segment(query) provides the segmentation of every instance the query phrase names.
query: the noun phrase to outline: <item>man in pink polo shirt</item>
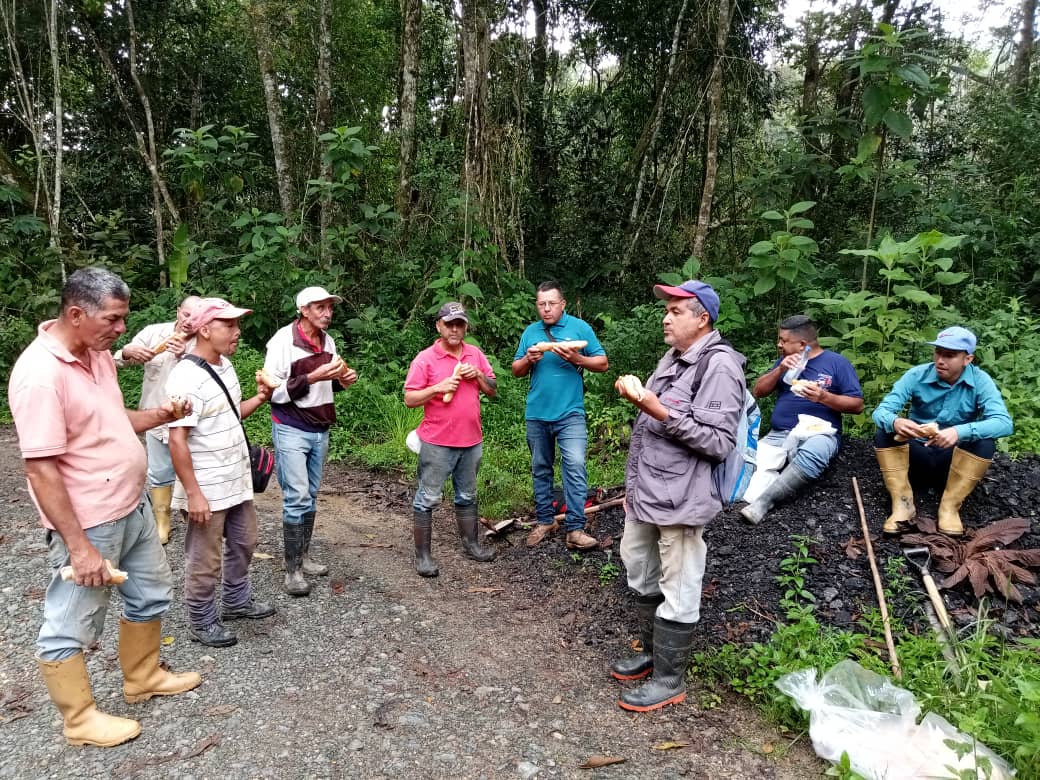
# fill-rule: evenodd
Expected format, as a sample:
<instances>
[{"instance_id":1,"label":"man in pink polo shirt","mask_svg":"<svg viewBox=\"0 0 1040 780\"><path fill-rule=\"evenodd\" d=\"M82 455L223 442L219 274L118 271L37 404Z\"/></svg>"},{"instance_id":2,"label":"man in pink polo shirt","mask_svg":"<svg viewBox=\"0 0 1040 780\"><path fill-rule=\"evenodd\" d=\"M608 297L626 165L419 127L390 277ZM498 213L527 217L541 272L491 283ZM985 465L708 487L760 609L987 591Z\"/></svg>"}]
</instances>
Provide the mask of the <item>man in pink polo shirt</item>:
<instances>
[{"instance_id":1,"label":"man in pink polo shirt","mask_svg":"<svg viewBox=\"0 0 1040 780\"><path fill-rule=\"evenodd\" d=\"M83 652L99 639L106 615L112 581L106 561L126 571L127 579L117 586L125 604L120 626L118 653L124 677L124 698L131 703L190 690L202 683L198 673L172 674L159 666L161 618L169 607L173 578L144 493L146 458L137 434L175 419L175 406L168 399L158 408L126 410L109 349L126 330L124 319L129 310L129 289L119 277L102 268L83 268L70 275L63 289L59 318L41 324L37 337L16 361L9 383L9 403L14 418L31 494L45 528L52 574L44 601L44 622L38 637L37 661L51 698L64 717L64 735L71 745L114 746L139 735L139 722L98 712L91 690ZM71 564L73 577L64 581L58 570Z\"/></svg>"},{"instance_id":2,"label":"man in pink polo shirt","mask_svg":"<svg viewBox=\"0 0 1040 780\"><path fill-rule=\"evenodd\" d=\"M478 510L476 502L476 478L482 455L482 431L480 417L480 392L492 398L497 394L497 383L489 361L479 348L464 341L469 321L464 307L458 302L448 302L439 309L436 325L440 338L413 359L405 383L404 402L409 408L424 407L424 417L418 431L421 444L419 453L418 484L413 503L414 517L413 535L418 575L425 577L438 576L439 570L431 555L432 510L441 502L443 485L450 475L453 484L456 520L465 552L476 561L485 562L494 559L494 552L482 546L478 539Z\"/></svg>"}]
</instances>

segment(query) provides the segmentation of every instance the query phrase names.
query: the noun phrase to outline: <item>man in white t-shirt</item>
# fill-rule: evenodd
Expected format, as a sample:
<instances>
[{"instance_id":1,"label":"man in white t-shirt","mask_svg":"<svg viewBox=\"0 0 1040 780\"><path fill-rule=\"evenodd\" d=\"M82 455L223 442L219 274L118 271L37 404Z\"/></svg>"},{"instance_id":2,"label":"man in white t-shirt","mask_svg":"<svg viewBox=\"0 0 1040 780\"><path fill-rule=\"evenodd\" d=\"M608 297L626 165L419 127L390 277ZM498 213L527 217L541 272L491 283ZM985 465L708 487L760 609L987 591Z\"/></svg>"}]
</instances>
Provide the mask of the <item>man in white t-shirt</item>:
<instances>
[{"instance_id":1,"label":"man in white t-shirt","mask_svg":"<svg viewBox=\"0 0 1040 780\"><path fill-rule=\"evenodd\" d=\"M192 413L170 425L170 451L177 477L172 500L173 509L180 509L188 522L185 537L185 599L190 625L189 638L211 647L226 647L237 643L237 636L222 623L220 618L266 618L276 611L271 604L255 600L248 572L257 540L257 520L254 508L249 450L239 418L248 416L269 399L266 386L258 386L258 394L243 403L237 375L228 357L236 351L240 335L239 318L252 312L217 298L203 298L194 308L188 324L196 335L196 347L172 370L166 389L171 396L184 396L192 401ZM222 611L218 618L216 591L222 578Z\"/></svg>"}]
</instances>

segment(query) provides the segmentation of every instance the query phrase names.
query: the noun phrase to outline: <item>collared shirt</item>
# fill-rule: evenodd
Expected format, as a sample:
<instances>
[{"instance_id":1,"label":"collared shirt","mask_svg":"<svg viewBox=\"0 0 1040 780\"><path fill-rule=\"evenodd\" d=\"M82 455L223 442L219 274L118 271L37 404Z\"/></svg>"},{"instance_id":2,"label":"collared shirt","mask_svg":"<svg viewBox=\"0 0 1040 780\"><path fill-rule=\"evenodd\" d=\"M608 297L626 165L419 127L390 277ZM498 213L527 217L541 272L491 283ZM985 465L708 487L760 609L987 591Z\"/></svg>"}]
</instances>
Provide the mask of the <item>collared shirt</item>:
<instances>
[{"instance_id":1,"label":"collared shirt","mask_svg":"<svg viewBox=\"0 0 1040 780\"><path fill-rule=\"evenodd\" d=\"M441 446L454 447L471 447L483 441L480 414L480 391L476 381L462 380L455 395L449 403L445 403L441 394L436 395L424 404L424 418L418 429L418 435L421 441ZM494 378L492 367L483 352L475 346L464 342L461 358L456 358L445 351L439 338L432 346L420 352L412 361L405 382L405 391L423 390L452 375L459 362L469 363L490 378Z\"/></svg>"},{"instance_id":2,"label":"collared shirt","mask_svg":"<svg viewBox=\"0 0 1040 780\"><path fill-rule=\"evenodd\" d=\"M878 427L887 432L894 432L893 424L909 401L909 418L919 424L937 422L941 428L956 427L959 440L967 442L1005 437L1013 434L1013 424L999 391L992 379L986 372L970 363L953 386L940 379L932 362L909 369L897 382L872 414L872 419Z\"/></svg>"},{"instance_id":3,"label":"collared shirt","mask_svg":"<svg viewBox=\"0 0 1040 780\"><path fill-rule=\"evenodd\" d=\"M80 361L49 331L56 321L52 320L39 325L38 335L17 360L9 380L9 403L16 426L23 459L54 458L80 527L86 529L125 517L140 504L146 475L145 451L127 416L123 398L116 376L116 367L110 352L89 351L87 363ZM30 484L30 492L45 527L53 529L54 525L44 514Z\"/></svg>"},{"instance_id":4,"label":"collared shirt","mask_svg":"<svg viewBox=\"0 0 1040 780\"><path fill-rule=\"evenodd\" d=\"M815 382L824 390L836 395L859 398L863 397L859 379L853 366L845 357L829 350L824 351L809 360L801 376L805 380ZM843 414L824 405L800 396L790 390L790 385L781 380L776 387L777 400L771 417L770 427L775 430L789 430L797 426L800 413L810 415L829 421L838 433L842 431ZM781 363L782 357L773 363L773 370Z\"/></svg>"},{"instance_id":5,"label":"collared shirt","mask_svg":"<svg viewBox=\"0 0 1040 780\"><path fill-rule=\"evenodd\" d=\"M582 374L576 366L551 352L545 352L543 358L533 365L530 372L530 388L526 402L525 419L554 422L574 413L584 413L584 388ZM545 323L540 321L531 324L524 330L513 361L521 359L534 344L545 341L585 340L589 343L579 353L591 357L606 355L591 326L581 319L564 312L559 321L548 328L553 338L547 337Z\"/></svg>"},{"instance_id":6,"label":"collared shirt","mask_svg":"<svg viewBox=\"0 0 1040 780\"><path fill-rule=\"evenodd\" d=\"M278 330L267 343L264 370L282 382L271 395L271 414L274 422L312 433L324 433L336 422L334 393L344 389L338 380L324 380L311 384L306 377L309 373L334 360L338 352L333 339L325 332L320 333L317 341L310 339L303 330L300 319Z\"/></svg>"}]
</instances>

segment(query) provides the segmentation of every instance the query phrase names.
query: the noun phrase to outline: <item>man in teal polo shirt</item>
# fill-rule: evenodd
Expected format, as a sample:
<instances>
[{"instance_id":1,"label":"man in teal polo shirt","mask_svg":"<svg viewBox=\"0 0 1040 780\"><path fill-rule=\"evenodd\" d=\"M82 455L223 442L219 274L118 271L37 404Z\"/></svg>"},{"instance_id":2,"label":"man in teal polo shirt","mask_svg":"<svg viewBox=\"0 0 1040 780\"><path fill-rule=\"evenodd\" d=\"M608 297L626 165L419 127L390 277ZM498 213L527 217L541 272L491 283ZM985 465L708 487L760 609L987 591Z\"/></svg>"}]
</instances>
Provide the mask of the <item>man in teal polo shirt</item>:
<instances>
[{"instance_id":1,"label":"man in teal polo shirt","mask_svg":"<svg viewBox=\"0 0 1040 780\"><path fill-rule=\"evenodd\" d=\"M910 477L939 480L937 489L945 478L938 514L938 528L942 532L956 537L964 532L959 512L962 503L989 469L996 447L996 439L1013 434L1013 424L1000 393L991 377L973 364L977 336L969 330L955 325L944 330L930 344L934 346L933 361L910 369L897 382L871 416L878 428L875 440L876 454L892 503L892 512L883 527L884 533L898 533L917 515ZM909 402L907 417L899 416Z\"/></svg>"},{"instance_id":2,"label":"man in teal polo shirt","mask_svg":"<svg viewBox=\"0 0 1040 780\"><path fill-rule=\"evenodd\" d=\"M582 371L606 372L608 368L608 359L592 328L584 321L565 312L566 301L558 281L545 281L537 287L536 302L541 321L530 324L523 333L511 368L515 377L532 377L525 412L527 438L532 460L532 472L537 524L526 539L529 547L536 546L555 530L553 502L553 477L556 445L560 448L564 500L566 505L565 531L567 547L571 549L594 549L598 544L596 539L584 531L587 478L585 463L587 440ZM578 350L559 342L583 341L587 344ZM537 347L544 341L553 345L547 351Z\"/></svg>"}]
</instances>

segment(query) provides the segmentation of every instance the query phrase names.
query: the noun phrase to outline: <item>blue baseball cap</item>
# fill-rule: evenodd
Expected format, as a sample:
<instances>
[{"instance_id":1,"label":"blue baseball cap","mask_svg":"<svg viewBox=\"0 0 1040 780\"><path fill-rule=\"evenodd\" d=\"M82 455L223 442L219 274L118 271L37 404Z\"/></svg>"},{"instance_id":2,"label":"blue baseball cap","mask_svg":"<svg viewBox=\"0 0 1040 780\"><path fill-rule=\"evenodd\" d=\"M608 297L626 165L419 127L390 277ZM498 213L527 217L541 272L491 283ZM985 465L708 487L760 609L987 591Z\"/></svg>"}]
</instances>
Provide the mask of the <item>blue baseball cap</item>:
<instances>
[{"instance_id":1,"label":"blue baseball cap","mask_svg":"<svg viewBox=\"0 0 1040 780\"><path fill-rule=\"evenodd\" d=\"M969 355L974 354L977 342L975 334L966 328L958 326L954 326L945 329L939 333L934 341L926 342L934 346L955 351L964 351Z\"/></svg>"},{"instance_id":2,"label":"blue baseball cap","mask_svg":"<svg viewBox=\"0 0 1040 780\"><path fill-rule=\"evenodd\" d=\"M655 285L653 289L654 294L658 299L679 298L696 298L708 313L712 323L718 319L720 305L720 298L714 289L709 285L698 280L688 280L677 287L662 285Z\"/></svg>"}]
</instances>

